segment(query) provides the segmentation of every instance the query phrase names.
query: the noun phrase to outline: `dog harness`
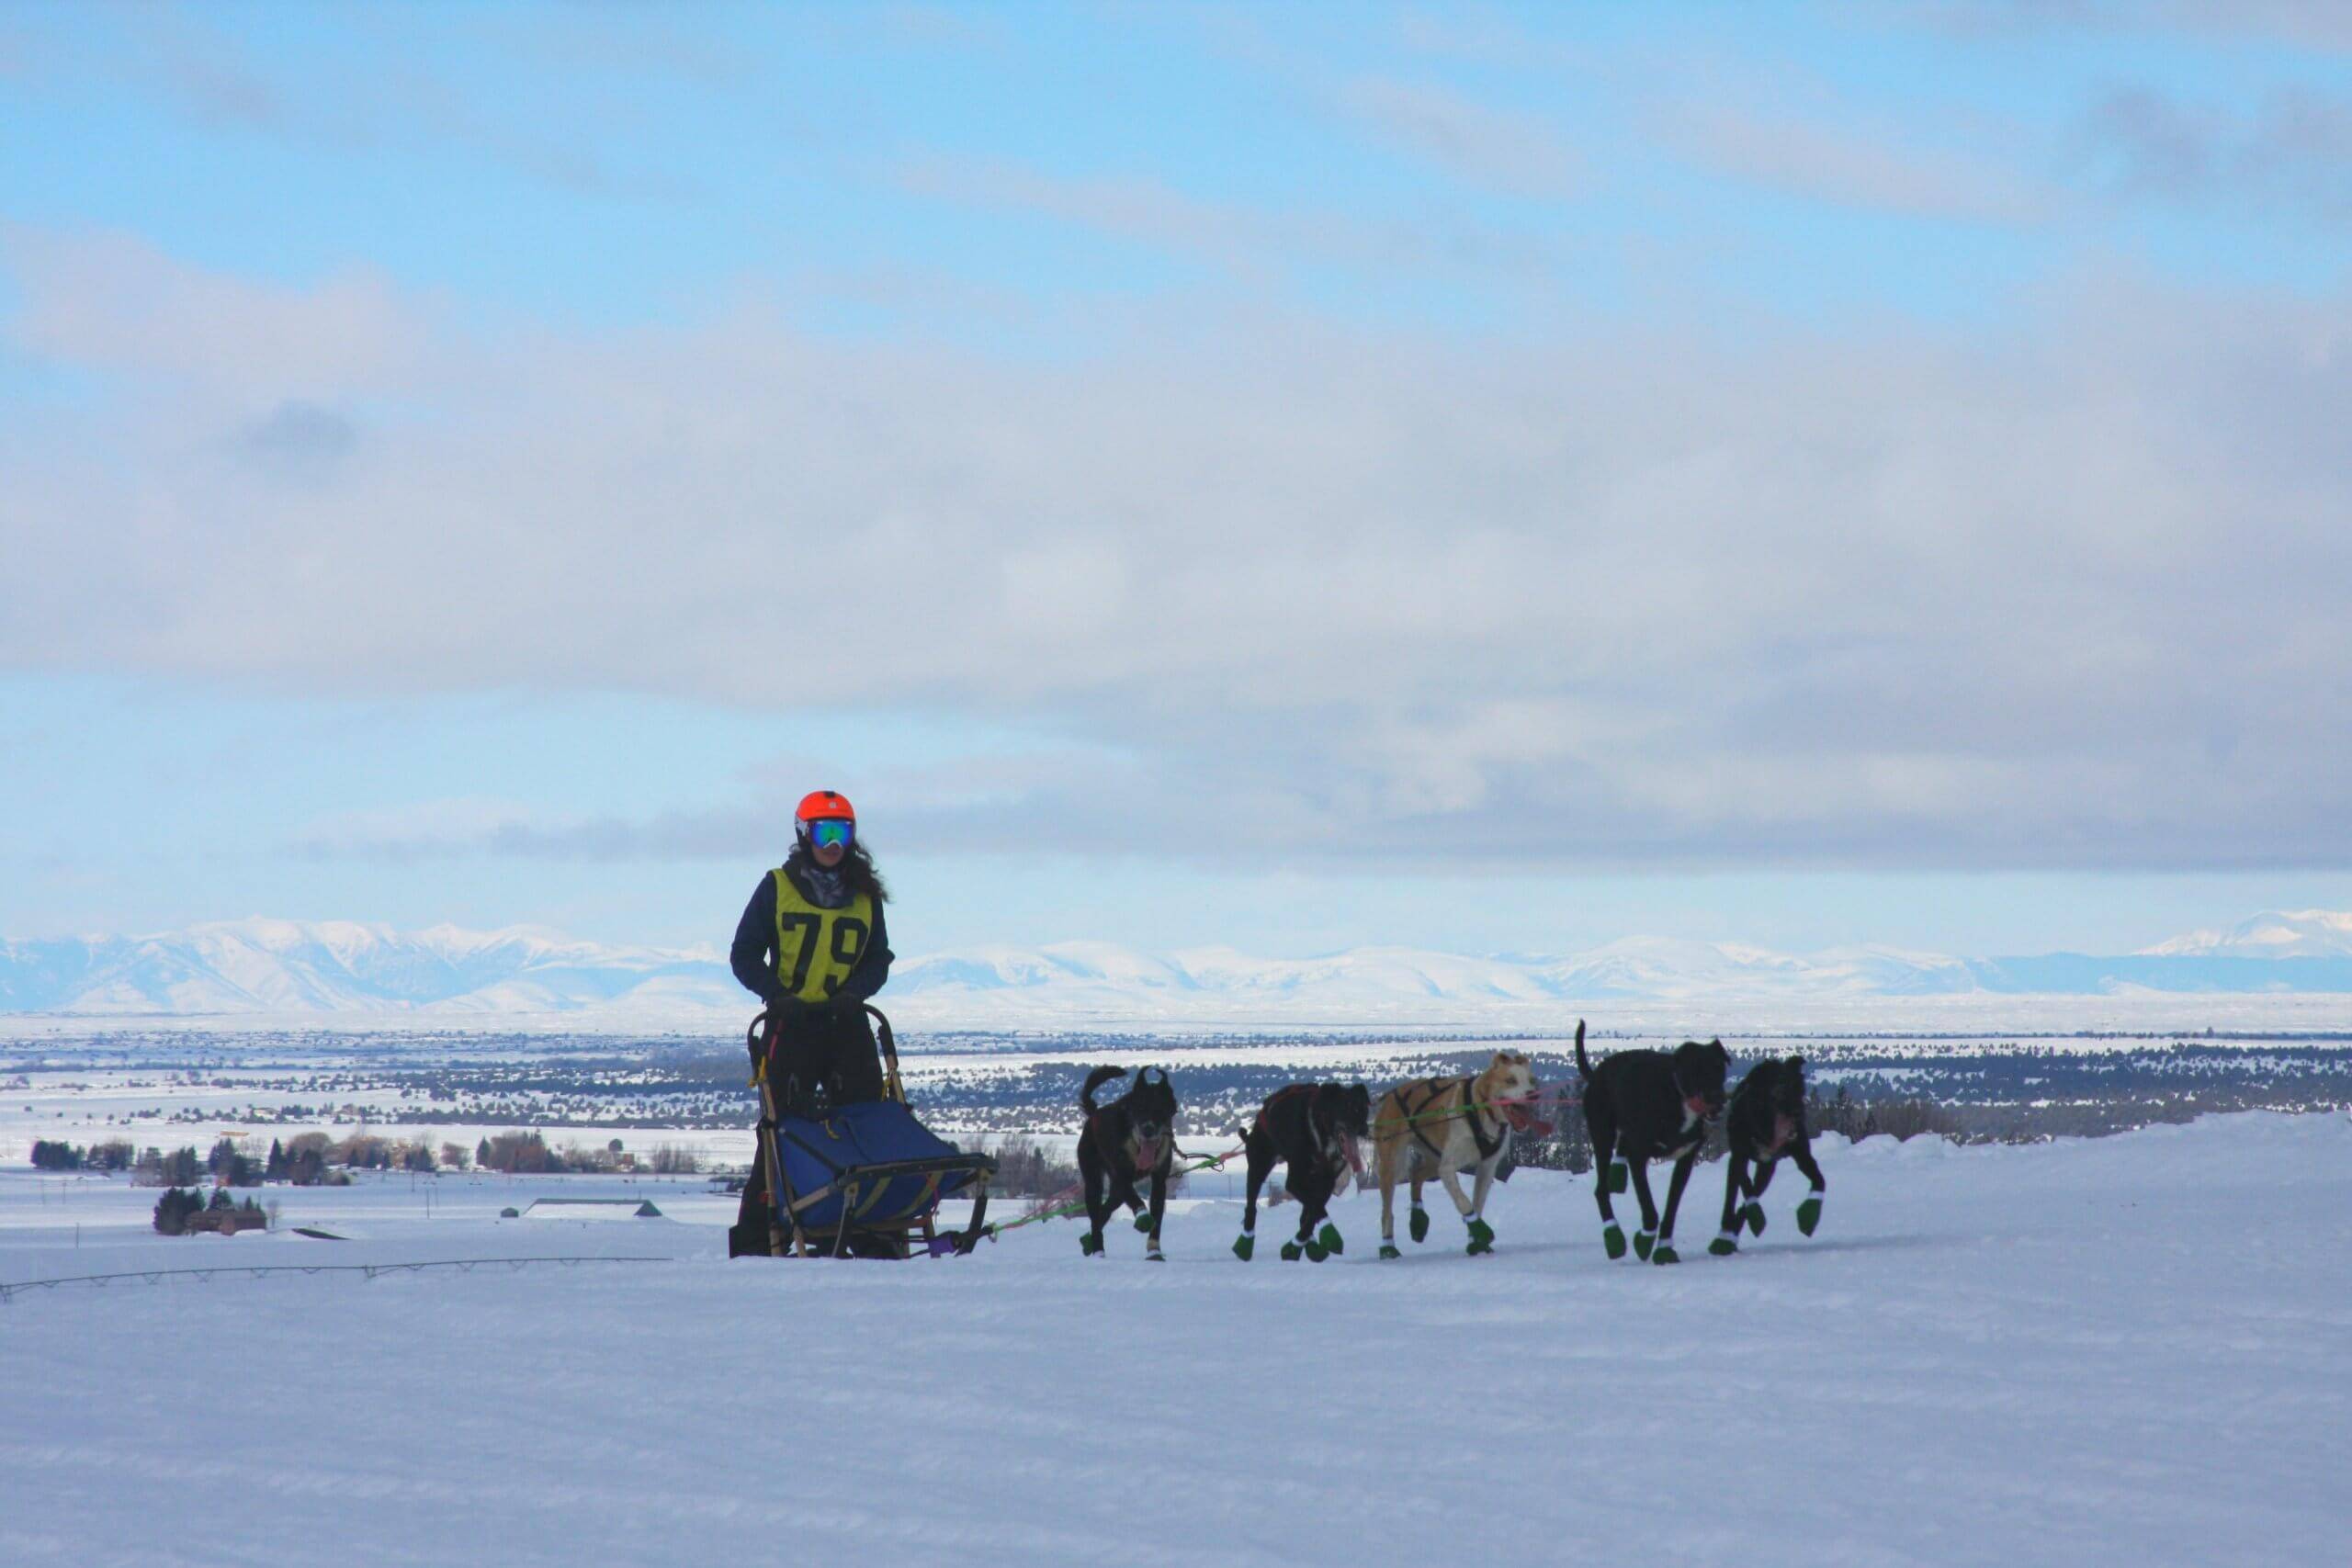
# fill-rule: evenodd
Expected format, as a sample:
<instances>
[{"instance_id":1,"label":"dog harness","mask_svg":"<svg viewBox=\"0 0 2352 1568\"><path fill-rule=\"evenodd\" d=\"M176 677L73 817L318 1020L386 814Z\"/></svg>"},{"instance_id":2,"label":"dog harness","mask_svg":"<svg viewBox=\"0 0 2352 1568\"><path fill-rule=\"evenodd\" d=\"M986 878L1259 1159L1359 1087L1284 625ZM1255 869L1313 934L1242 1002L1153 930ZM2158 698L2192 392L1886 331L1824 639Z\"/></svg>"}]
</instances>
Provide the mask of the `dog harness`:
<instances>
[{"instance_id":1,"label":"dog harness","mask_svg":"<svg viewBox=\"0 0 2352 1568\"><path fill-rule=\"evenodd\" d=\"M1309 1094L1318 1086L1302 1083L1286 1086L1277 1090L1263 1102L1255 1122L1256 1129L1261 1131L1265 1129L1274 1106L1280 1101L1295 1095ZM1308 1110L1310 1134L1312 1130L1312 1104L1310 1100Z\"/></svg>"},{"instance_id":2,"label":"dog harness","mask_svg":"<svg viewBox=\"0 0 2352 1568\"><path fill-rule=\"evenodd\" d=\"M1768 1103L1766 1113L1771 1121L1771 1133L1769 1140L1759 1143L1758 1155L1764 1161L1775 1160L1796 1139L1801 1119L1790 1118L1780 1114L1777 1108ZM1736 1125L1749 1086L1745 1079L1731 1091L1724 1119L1727 1126Z\"/></svg>"},{"instance_id":3,"label":"dog harness","mask_svg":"<svg viewBox=\"0 0 2352 1568\"><path fill-rule=\"evenodd\" d=\"M1435 1158L1442 1159L1442 1152L1423 1129L1422 1122L1430 1108L1450 1089L1458 1087L1462 1096L1462 1109L1436 1116L1437 1121L1466 1118L1481 1161L1491 1158L1502 1145L1504 1134L1500 1130L1490 1137L1485 1128L1483 1115L1473 1098L1476 1080L1475 1077L1416 1079L1393 1091L1416 1140ZM1416 1091L1420 1091L1418 1101L1408 1098Z\"/></svg>"},{"instance_id":4,"label":"dog harness","mask_svg":"<svg viewBox=\"0 0 2352 1568\"><path fill-rule=\"evenodd\" d=\"M1275 1104L1292 1096L1306 1095L1306 1128L1309 1144L1333 1170L1362 1172L1361 1157L1353 1151L1349 1134L1334 1126L1328 1128L1318 1126L1316 1115L1318 1091L1324 1085L1307 1083L1288 1085L1273 1092L1264 1100L1253 1124L1253 1134L1265 1134Z\"/></svg>"}]
</instances>

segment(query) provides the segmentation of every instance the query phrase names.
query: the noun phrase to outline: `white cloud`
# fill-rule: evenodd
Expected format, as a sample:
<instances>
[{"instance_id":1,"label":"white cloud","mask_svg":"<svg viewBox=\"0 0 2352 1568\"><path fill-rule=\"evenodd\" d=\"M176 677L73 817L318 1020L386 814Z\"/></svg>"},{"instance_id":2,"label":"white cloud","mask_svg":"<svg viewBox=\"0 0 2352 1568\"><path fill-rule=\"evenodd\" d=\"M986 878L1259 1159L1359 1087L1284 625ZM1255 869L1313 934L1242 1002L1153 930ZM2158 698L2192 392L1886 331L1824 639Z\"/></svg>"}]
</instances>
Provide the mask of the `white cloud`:
<instances>
[{"instance_id":1,"label":"white cloud","mask_svg":"<svg viewBox=\"0 0 2352 1568\"><path fill-rule=\"evenodd\" d=\"M186 266L140 240L119 234L71 235L25 225L0 223L0 255L22 295L7 333L19 349L82 369L131 377L150 386L186 381L198 397L235 400L266 412L290 397L333 398L359 389L390 385L408 368L411 343L433 330L420 300L396 300L390 281L372 270L354 268L304 288L288 288Z\"/></svg>"},{"instance_id":2,"label":"white cloud","mask_svg":"<svg viewBox=\"0 0 2352 1568\"><path fill-rule=\"evenodd\" d=\"M1538 115L1491 107L1433 85L1363 76L1340 86L1336 96L1342 108L1377 129L1389 141L1461 178L1524 197L1555 198L1575 195L1582 178L1581 161L1560 127Z\"/></svg>"},{"instance_id":3,"label":"white cloud","mask_svg":"<svg viewBox=\"0 0 2352 1568\"><path fill-rule=\"evenodd\" d=\"M1668 140L1721 172L1823 202L1910 216L2009 224L2035 221L2048 213L2052 198L2012 166L1996 164L1975 154L1917 143L1890 125L1826 119L1783 107L1745 107L1730 103L1710 102L1677 107L1665 131Z\"/></svg>"},{"instance_id":4,"label":"white cloud","mask_svg":"<svg viewBox=\"0 0 2352 1568\"><path fill-rule=\"evenodd\" d=\"M2101 286L2049 301L2012 332L1813 340L1758 324L1742 345L1668 332L1449 342L1204 311L1117 334L1093 357L1004 356L810 337L752 298L692 328L577 337L530 325L472 331L381 284L345 280L290 289L216 276L116 241L17 232L7 242L18 344L110 378L98 404L34 406L0 434L0 667L169 671L325 692L621 688L758 706L948 710L1066 738L1085 759L958 798L953 769L909 782L901 841L932 849L1065 847L1358 860L1467 855L1493 864L2269 865L2352 863L2352 741L2333 720L2352 695L2340 583L2352 580L2352 486L2332 416L2352 391L2345 302L2258 303ZM752 818L726 804L639 822L460 825L437 841L577 856L730 852ZM345 459L298 482L237 457L230 441L288 400L332 397L376 410ZM1026 802L1019 841L1004 837L1005 801Z\"/></svg>"},{"instance_id":5,"label":"white cloud","mask_svg":"<svg viewBox=\"0 0 2352 1568\"><path fill-rule=\"evenodd\" d=\"M1553 286L1558 261L1547 242L1450 214L1442 225L1396 217L1366 218L1302 200L1273 206L1198 197L1152 175L1070 175L1017 161L932 153L898 160L884 170L898 187L917 197L995 211L1040 217L1207 267L1228 278L1259 289L1317 267L1334 267L1369 276L1439 276L1457 283L1466 276L1489 285L1498 278Z\"/></svg>"},{"instance_id":6,"label":"white cloud","mask_svg":"<svg viewBox=\"0 0 2352 1568\"><path fill-rule=\"evenodd\" d=\"M2228 41L2250 39L2325 50L2352 49L2352 11L2336 0L1895 0L1892 11L1966 36L1997 36L2053 30L2087 32L2154 33L2177 31Z\"/></svg>"}]
</instances>

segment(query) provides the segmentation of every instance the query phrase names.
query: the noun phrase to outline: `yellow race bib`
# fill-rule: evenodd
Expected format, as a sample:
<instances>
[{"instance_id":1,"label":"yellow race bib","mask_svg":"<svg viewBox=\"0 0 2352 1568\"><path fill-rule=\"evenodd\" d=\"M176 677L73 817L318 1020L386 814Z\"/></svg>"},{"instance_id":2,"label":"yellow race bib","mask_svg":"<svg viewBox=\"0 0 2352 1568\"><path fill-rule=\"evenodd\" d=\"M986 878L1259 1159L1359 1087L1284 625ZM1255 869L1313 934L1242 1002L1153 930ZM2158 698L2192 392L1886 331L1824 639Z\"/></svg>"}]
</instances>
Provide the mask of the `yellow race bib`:
<instances>
[{"instance_id":1,"label":"yellow race bib","mask_svg":"<svg viewBox=\"0 0 2352 1568\"><path fill-rule=\"evenodd\" d=\"M872 935L873 901L869 894L858 892L845 907L832 910L811 904L801 894L782 866L773 872L776 893L775 973L788 993L803 1001L822 1002L832 995L863 957Z\"/></svg>"}]
</instances>

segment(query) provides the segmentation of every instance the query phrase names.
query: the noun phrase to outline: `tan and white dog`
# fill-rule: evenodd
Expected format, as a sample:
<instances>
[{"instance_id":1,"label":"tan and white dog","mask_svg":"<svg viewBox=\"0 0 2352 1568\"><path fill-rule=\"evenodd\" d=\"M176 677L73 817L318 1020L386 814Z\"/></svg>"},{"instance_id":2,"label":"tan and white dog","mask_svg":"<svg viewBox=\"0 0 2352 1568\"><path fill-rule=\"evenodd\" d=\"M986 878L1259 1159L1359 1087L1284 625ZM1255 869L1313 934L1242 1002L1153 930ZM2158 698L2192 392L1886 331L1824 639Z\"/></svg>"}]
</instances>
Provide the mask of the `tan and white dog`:
<instances>
[{"instance_id":1,"label":"tan and white dog","mask_svg":"<svg viewBox=\"0 0 2352 1568\"><path fill-rule=\"evenodd\" d=\"M1534 1129L1537 1086L1529 1055L1499 1050L1487 1067L1476 1076L1419 1079L1391 1089L1381 1100L1373 1128L1382 1201L1382 1258L1401 1256L1394 1242L1393 1195L1399 1179L1410 1181L1410 1232L1417 1244L1426 1238L1429 1222L1422 1202L1423 1183L1433 1174L1442 1181L1469 1230L1468 1254L1491 1253L1494 1234L1483 1218L1483 1209L1498 1167L1509 1150L1513 1132ZM1474 1192L1465 1197L1457 1175L1466 1169L1476 1169Z\"/></svg>"}]
</instances>

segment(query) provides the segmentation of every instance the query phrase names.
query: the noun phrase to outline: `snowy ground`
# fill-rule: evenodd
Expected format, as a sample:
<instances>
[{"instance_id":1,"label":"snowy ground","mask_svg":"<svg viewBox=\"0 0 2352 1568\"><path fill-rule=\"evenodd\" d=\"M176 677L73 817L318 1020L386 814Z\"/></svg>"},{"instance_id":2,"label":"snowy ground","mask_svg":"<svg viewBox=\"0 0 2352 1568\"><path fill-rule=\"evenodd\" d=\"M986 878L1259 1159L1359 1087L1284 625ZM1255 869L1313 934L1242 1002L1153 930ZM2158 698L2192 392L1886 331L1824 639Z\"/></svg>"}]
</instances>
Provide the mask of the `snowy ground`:
<instances>
[{"instance_id":1,"label":"snowy ground","mask_svg":"<svg viewBox=\"0 0 2352 1568\"><path fill-rule=\"evenodd\" d=\"M1450 1212L1404 1262L1375 1261L1376 1200L1345 1200L1346 1258L1318 1266L1274 1261L1275 1210L1252 1266L1229 1256L1237 1205L1199 1201L1170 1222L1169 1266L1148 1267L1130 1231L1085 1261L1069 1224L1032 1226L967 1259L897 1264L725 1262L719 1224L730 1209L689 1183L398 1178L345 1190L278 1190L289 1223L323 1224L355 1240L157 1238L142 1231L151 1194L109 1183L0 1174L0 1282L135 1268L589 1254L661 1255L672 1263L191 1280L22 1292L0 1307L0 1563L222 1564L352 1552L378 1562L1149 1563L1627 1561L1795 1563L2240 1562L2340 1561L2352 1516L2352 1121L2256 1113L2076 1144L1964 1149L1922 1140L1824 1148L1832 1191L1820 1235L1797 1236L1786 1172L1766 1237L1732 1260L1708 1258L1721 1168L1702 1168L1680 1228L1689 1261L1672 1270L1603 1258L1588 1181L1525 1170L1495 1201L1499 1256L1465 1259ZM605 1191L653 1197L673 1218L594 1224L494 1218L508 1202Z\"/></svg>"}]
</instances>

